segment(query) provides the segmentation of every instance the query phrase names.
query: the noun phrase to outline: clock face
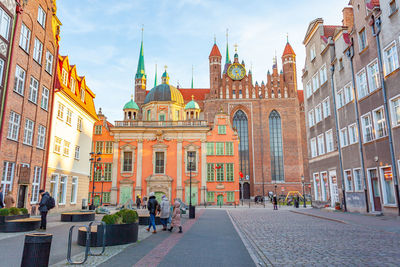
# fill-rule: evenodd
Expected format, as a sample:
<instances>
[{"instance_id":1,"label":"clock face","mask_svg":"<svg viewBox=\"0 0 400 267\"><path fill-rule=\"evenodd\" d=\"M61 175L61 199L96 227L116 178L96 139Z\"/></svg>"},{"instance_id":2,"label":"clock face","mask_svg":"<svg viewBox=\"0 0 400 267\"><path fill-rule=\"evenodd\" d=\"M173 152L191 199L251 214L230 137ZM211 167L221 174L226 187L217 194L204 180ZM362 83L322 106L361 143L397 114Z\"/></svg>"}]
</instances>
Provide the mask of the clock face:
<instances>
[{"instance_id":1,"label":"clock face","mask_svg":"<svg viewBox=\"0 0 400 267\"><path fill-rule=\"evenodd\" d=\"M236 80L240 80L244 78L246 72L244 67L243 66L243 65L237 63L233 63L228 69L228 74L231 79Z\"/></svg>"}]
</instances>

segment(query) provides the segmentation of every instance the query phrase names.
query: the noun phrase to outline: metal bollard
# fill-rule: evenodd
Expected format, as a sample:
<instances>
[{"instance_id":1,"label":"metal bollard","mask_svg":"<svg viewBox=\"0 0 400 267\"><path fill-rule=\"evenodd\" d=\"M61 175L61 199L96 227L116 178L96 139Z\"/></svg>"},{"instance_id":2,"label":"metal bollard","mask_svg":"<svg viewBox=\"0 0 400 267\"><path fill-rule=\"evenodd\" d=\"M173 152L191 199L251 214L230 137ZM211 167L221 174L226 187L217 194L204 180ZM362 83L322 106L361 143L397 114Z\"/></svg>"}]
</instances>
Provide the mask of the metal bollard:
<instances>
[{"instance_id":1,"label":"metal bollard","mask_svg":"<svg viewBox=\"0 0 400 267\"><path fill-rule=\"evenodd\" d=\"M89 223L89 228L91 232L91 226L95 223L99 225L101 224L103 227L102 226L103 231L102 244L102 250L101 252L96 254L97 253L92 253L90 250L90 244L89 246L89 250L88 254L91 256L98 256L102 255L105 251L106 237L106 226L105 222L101 221L93 221ZM99 230L99 227L97 227L97 230Z\"/></svg>"},{"instance_id":2,"label":"metal bollard","mask_svg":"<svg viewBox=\"0 0 400 267\"><path fill-rule=\"evenodd\" d=\"M21 263L21 267L29 267L44 266L48 266L52 239L53 234L37 233L34 233L25 235L25 240L23 254Z\"/></svg>"},{"instance_id":3,"label":"metal bollard","mask_svg":"<svg viewBox=\"0 0 400 267\"><path fill-rule=\"evenodd\" d=\"M67 260L69 264L73 264L73 265L85 263L88 257L89 252L90 240L90 236L91 234L89 226L85 225L74 225L70 227L69 234L68 243ZM85 256L82 262L73 262L71 258L71 252L72 236L74 227L85 227L86 229L86 241Z\"/></svg>"}]
</instances>

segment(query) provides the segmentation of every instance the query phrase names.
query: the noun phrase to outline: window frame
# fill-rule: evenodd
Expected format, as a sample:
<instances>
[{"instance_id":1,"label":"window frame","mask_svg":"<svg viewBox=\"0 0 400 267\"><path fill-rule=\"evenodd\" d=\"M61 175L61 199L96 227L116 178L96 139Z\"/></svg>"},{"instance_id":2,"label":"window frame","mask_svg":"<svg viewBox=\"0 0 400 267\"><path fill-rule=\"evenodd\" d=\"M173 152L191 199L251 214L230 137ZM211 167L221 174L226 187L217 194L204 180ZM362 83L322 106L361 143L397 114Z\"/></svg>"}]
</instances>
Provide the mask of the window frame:
<instances>
[{"instance_id":1,"label":"window frame","mask_svg":"<svg viewBox=\"0 0 400 267\"><path fill-rule=\"evenodd\" d=\"M324 135L323 133L317 136L317 140L318 146L317 144L318 150L318 155L321 156L319 155L324 155L326 153L325 146L325 142ZM322 141L322 142L319 141L323 140Z\"/></svg>"},{"instance_id":2,"label":"window frame","mask_svg":"<svg viewBox=\"0 0 400 267\"><path fill-rule=\"evenodd\" d=\"M21 123L21 115L11 110L10 113L8 126L7 139L13 140L14 141L18 141L19 136L19 132Z\"/></svg>"},{"instance_id":3,"label":"window frame","mask_svg":"<svg viewBox=\"0 0 400 267\"><path fill-rule=\"evenodd\" d=\"M371 93L381 88L382 86L380 75L379 64L378 66L378 61L377 59L373 59L367 66L367 71L368 77L369 89L370 93ZM376 69L374 69L378 72L372 73L372 70L371 72L373 66L376 66Z\"/></svg>"},{"instance_id":4,"label":"window frame","mask_svg":"<svg viewBox=\"0 0 400 267\"><path fill-rule=\"evenodd\" d=\"M23 144L25 145L32 146L33 142L33 138L34 134L35 123L34 121L27 118L26 117L25 123L23 140Z\"/></svg>"},{"instance_id":5,"label":"window frame","mask_svg":"<svg viewBox=\"0 0 400 267\"><path fill-rule=\"evenodd\" d=\"M375 139L374 132L372 117L371 112L367 112L361 116L362 134L363 139L363 143L365 143L373 141ZM368 137L367 131L367 127L370 128L370 134L371 138L368 140L366 140L367 135ZM367 117L369 118L369 123L371 123L367 126L366 127L364 118Z\"/></svg>"},{"instance_id":6,"label":"window frame","mask_svg":"<svg viewBox=\"0 0 400 267\"><path fill-rule=\"evenodd\" d=\"M43 43L36 37L35 36L34 44L33 57L34 61L36 61L40 66L42 63L43 47Z\"/></svg>"},{"instance_id":7,"label":"window frame","mask_svg":"<svg viewBox=\"0 0 400 267\"><path fill-rule=\"evenodd\" d=\"M31 31L23 22L21 25L20 39L19 42L19 47L25 51L25 52L29 54L30 45Z\"/></svg>"},{"instance_id":8,"label":"window frame","mask_svg":"<svg viewBox=\"0 0 400 267\"><path fill-rule=\"evenodd\" d=\"M28 100L33 103L36 104L37 104L39 89L39 81L35 78L32 76L31 76L29 88L29 93Z\"/></svg>"},{"instance_id":9,"label":"window frame","mask_svg":"<svg viewBox=\"0 0 400 267\"><path fill-rule=\"evenodd\" d=\"M47 87L43 86L42 87L42 93L41 104L41 108L46 111L48 111L49 101L49 95L50 91Z\"/></svg>"},{"instance_id":10,"label":"window frame","mask_svg":"<svg viewBox=\"0 0 400 267\"><path fill-rule=\"evenodd\" d=\"M55 136L54 143L53 153L60 154L61 154L62 150L61 152L62 148L62 138Z\"/></svg>"},{"instance_id":11,"label":"window frame","mask_svg":"<svg viewBox=\"0 0 400 267\"><path fill-rule=\"evenodd\" d=\"M17 93L22 96L24 96L25 87L26 75L26 70L21 67L17 64L14 78L14 86L13 91ZM19 76L23 73L23 77Z\"/></svg>"},{"instance_id":12,"label":"window frame","mask_svg":"<svg viewBox=\"0 0 400 267\"><path fill-rule=\"evenodd\" d=\"M10 37L10 32L11 18L3 8L0 8L0 36L2 36L5 40L9 41ZM8 24L5 26L3 26L4 21ZM3 33L3 28L6 31L4 32Z\"/></svg>"},{"instance_id":13,"label":"window frame","mask_svg":"<svg viewBox=\"0 0 400 267\"><path fill-rule=\"evenodd\" d=\"M348 192L352 192L354 191L353 178L353 174L351 169L346 169L345 171L344 169L345 186L346 191ZM350 180L348 179L349 177L349 173L350 175Z\"/></svg>"},{"instance_id":14,"label":"window frame","mask_svg":"<svg viewBox=\"0 0 400 267\"><path fill-rule=\"evenodd\" d=\"M327 97L323 100L321 107L322 106L323 119L324 119L328 118L331 114L330 105L330 100L329 96Z\"/></svg>"},{"instance_id":15,"label":"window frame","mask_svg":"<svg viewBox=\"0 0 400 267\"><path fill-rule=\"evenodd\" d=\"M46 23L46 15L47 15L43 8L39 5L38 8L38 13L37 22L41 25L43 29L45 29Z\"/></svg>"},{"instance_id":16,"label":"window frame","mask_svg":"<svg viewBox=\"0 0 400 267\"><path fill-rule=\"evenodd\" d=\"M386 77L388 75L392 73L399 68L399 61L397 49L396 40L394 40L384 48L383 49L384 67L383 65L384 71L384 76ZM391 49L394 48L392 51L393 51L393 56L396 57L392 60L394 64L393 69L388 70L389 63L390 63L388 59L387 52L390 48Z\"/></svg>"},{"instance_id":17,"label":"window frame","mask_svg":"<svg viewBox=\"0 0 400 267\"><path fill-rule=\"evenodd\" d=\"M357 95L357 99L361 99L367 96L369 93L367 77L367 73L364 67L363 69L362 67L356 75ZM362 78L360 78L364 76L360 76L363 74L366 77ZM361 94L364 93L363 95ZM361 81L362 80L364 81Z\"/></svg>"},{"instance_id":18,"label":"window frame","mask_svg":"<svg viewBox=\"0 0 400 267\"><path fill-rule=\"evenodd\" d=\"M326 153L329 153L335 150L333 136L333 130L331 129L325 132L326 148ZM332 149L330 149L330 144L332 145ZM328 140L328 136L329 134L330 138ZM327 141L329 140L330 142Z\"/></svg>"},{"instance_id":19,"label":"window frame","mask_svg":"<svg viewBox=\"0 0 400 267\"><path fill-rule=\"evenodd\" d=\"M36 148L43 149L45 148L46 134L46 127L40 124L38 126L37 144Z\"/></svg>"},{"instance_id":20,"label":"window frame","mask_svg":"<svg viewBox=\"0 0 400 267\"><path fill-rule=\"evenodd\" d=\"M364 26L357 34L359 47L359 53L363 52L368 47L368 43L366 29Z\"/></svg>"},{"instance_id":21,"label":"window frame","mask_svg":"<svg viewBox=\"0 0 400 267\"><path fill-rule=\"evenodd\" d=\"M31 193L31 197L30 204L37 204L39 201L39 195L40 185L42 173L42 168L37 166L35 166L34 169L34 173L32 183Z\"/></svg>"},{"instance_id":22,"label":"window frame","mask_svg":"<svg viewBox=\"0 0 400 267\"><path fill-rule=\"evenodd\" d=\"M354 188L354 192L363 192L363 177L362 179L363 174L361 170L361 168L357 167L359 168L353 168L353 178ZM359 189L356 182L356 175L355 175L358 170L359 172L359 180L360 184L359 185Z\"/></svg>"},{"instance_id":23,"label":"window frame","mask_svg":"<svg viewBox=\"0 0 400 267\"><path fill-rule=\"evenodd\" d=\"M58 190L60 194L58 200L58 205L65 205L66 203L67 188L68 184L68 176L64 174L60 174L59 185L59 190Z\"/></svg>"},{"instance_id":24,"label":"window frame","mask_svg":"<svg viewBox=\"0 0 400 267\"><path fill-rule=\"evenodd\" d=\"M340 129L340 141L342 148L343 148L349 145L348 134L348 132L347 127L344 127Z\"/></svg>"},{"instance_id":25,"label":"window frame","mask_svg":"<svg viewBox=\"0 0 400 267\"><path fill-rule=\"evenodd\" d=\"M46 60L45 67L45 71L51 75L52 75L53 71L53 65L54 57L52 53L48 50L46 50L46 54L45 58Z\"/></svg>"},{"instance_id":26,"label":"window frame","mask_svg":"<svg viewBox=\"0 0 400 267\"><path fill-rule=\"evenodd\" d=\"M373 127L375 135L375 139L378 139L386 137L388 135L387 122L385 115L385 111L383 106L381 106L377 108L373 110L372 109ZM379 135L378 137L378 131L380 123L382 123L382 119L383 121L383 135ZM377 119L376 114L376 112L380 110L381 112L382 118L379 122Z\"/></svg>"},{"instance_id":27,"label":"window frame","mask_svg":"<svg viewBox=\"0 0 400 267\"><path fill-rule=\"evenodd\" d=\"M391 119L392 127L395 127L400 126L400 94L397 95L393 97L389 100L390 104L390 115ZM398 106L395 106L394 103L396 100ZM395 108L397 107L398 109L398 115Z\"/></svg>"},{"instance_id":28,"label":"window frame","mask_svg":"<svg viewBox=\"0 0 400 267\"><path fill-rule=\"evenodd\" d=\"M314 137L310 139L310 154L311 158L314 158L318 156L318 152L317 143L316 137Z\"/></svg>"},{"instance_id":29,"label":"window frame","mask_svg":"<svg viewBox=\"0 0 400 267\"><path fill-rule=\"evenodd\" d=\"M78 176L72 176L71 179L71 195L70 204L76 204L77 202L77 196L78 190L79 180Z\"/></svg>"},{"instance_id":30,"label":"window frame","mask_svg":"<svg viewBox=\"0 0 400 267\"><path fill-rule=\"evenodd\" d=\"M358 131L356 123L355 123L348 125L348 129L349 145L350 145L354 144L358 142L359 134L358 136ZM354 136L354 140L353 138Z\"/></svg>"}]
</instances>

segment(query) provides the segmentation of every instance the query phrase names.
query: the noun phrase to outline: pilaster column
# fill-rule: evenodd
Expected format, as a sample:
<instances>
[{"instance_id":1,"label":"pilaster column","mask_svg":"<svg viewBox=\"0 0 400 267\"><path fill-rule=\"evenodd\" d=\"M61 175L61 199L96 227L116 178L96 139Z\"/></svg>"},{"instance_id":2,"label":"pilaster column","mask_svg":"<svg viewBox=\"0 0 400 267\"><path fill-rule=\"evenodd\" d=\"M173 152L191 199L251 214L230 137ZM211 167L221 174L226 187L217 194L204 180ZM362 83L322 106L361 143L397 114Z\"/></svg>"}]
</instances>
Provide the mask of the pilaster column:
<instances>
[{"instance_id":1,"label":"pilaster column","mask_svg":"<svg viewBox=\"0 0 400 267\"><path fill-rule=\"evenodd\" d=\"M113 142L113 155L112 180L112 184L110 198L111 204L116 205L117 205L118 201L118 189L117 185L118 171L118 166L119 146L119 140L117 140Z\"/></svg>"},{"instance_id":2,"label":"pilaster column","mask_svg":"<svg viewBox=\"0 0 400 267\"><path fill-rule=\"evenodd\" d=\"M176 197L182 199L183 201L183 196L182 177L182 140L178 140L177 145L177 188Z\"/></svg>"},{"instance_id":3,"label":"pilaster column","mask_svg":"<svg viewBox=\"0 0 400 267\"><path fill-rule=\"evenodd\" d=\"M206 201L205 197L206 199L205 193L206 195L206 190L207 184L206 186L207 173L206 150L207 152L206 145L206 140L202 140L201 143L201 203L203 203Z\"/></svg>"},{"instance_id":4,"label":"pilaster column","mask_svg":"<svg viewBox=\"0 0 400 267\"><path fill-rule=\"evenodd\" d=\"M137 159L137 167L136 182L135 195L142 195L142 158L143 144L143 140L138 140Z\"/></svg>"}]
</instances>

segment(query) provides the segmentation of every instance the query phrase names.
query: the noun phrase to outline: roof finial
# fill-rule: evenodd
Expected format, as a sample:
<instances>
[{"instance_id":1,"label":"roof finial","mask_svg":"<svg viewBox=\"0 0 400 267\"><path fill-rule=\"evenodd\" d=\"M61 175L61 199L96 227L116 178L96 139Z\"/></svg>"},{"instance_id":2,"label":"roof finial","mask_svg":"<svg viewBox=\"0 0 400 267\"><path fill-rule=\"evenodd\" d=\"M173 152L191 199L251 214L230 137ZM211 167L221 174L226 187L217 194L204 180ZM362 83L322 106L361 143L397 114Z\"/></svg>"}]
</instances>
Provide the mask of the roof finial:
<instances>
[{"instance_id":1,"label":"roof finial","mask_svg":"<svg viewBox=\"0 0 400 267\"><path fill-rule=\"evenodd\" d=\"M288 38L288 32L286 35L287 39L287 43L289 43Z\"/></svg>"},{"instance_id":2,"label":"roof finial","mask_svg":"<svg viewBox=\"0 0 400 267\"><path fill-rule=\"evenodd\" d=\"M237 46L237 42L234 46L235 48L235 52L237 52L238 44Z\"/></svg>"},{"instance_id":3,"label":"roof finial","mask_svg":"<svg viewBox=\"0 0 400 267\"><path fill-rule=\"evenodd\" d=\"M142 24L142 29L141 27L142 35L141 38L142 36L142 41L143 43L144 29L144 24Z\"/></svg>"},{"instance_id":4,"label":"roof finial","mask_svg":"<svg viewBox=\"0 0 400 267\"><path fill-rule=\"evenodd\" d=\"M216 44L216 34L214 34L214 44Z\"/></svg>"},{"instance_id":5,"label":"roof finial","mask_svg":"<svg viewBox=\"0 0 400 267\"><path fill-rule=\"evenodd\" d=\"M155 65L155 76L154 87L158 86L157 85L157 62Z\"/></svg>"},{"instance_id":6,"label":"roof finial","mask_svg":"<svg viewBox=\"0 0 400 267\"><path fill-rule=\"evenodd\" d=\"M194 67L192 64L192 74L191 87L193 90L193 77Z\"/></svg>"},{"instance_id":7,"label":"roof finial","mask_svg":"<svg viewBox=\"0 0 400 267\"><path fill-rule=\"evenodd\" d=\"M133 100L133 94L131 94L131 100Z\"/></svg>"},{"instance_id":8,"label":"roof finial","mask_svg":"<svg viewBox=\"0 0 400 267\"><path fill-rule=\"evenodd\" d=\"M193 102L194 99L194 95L191 96Z\"/></svg>"},{"instance_id":9,"label":"roof finial","mask_svg":"<svg viewBox=\"0 0 400 267\"><path fill-rule=\"evenodd\" d=\"M228 46L229 48L228 41L228 27L226 30L226 63L224 64L229 64L230 59L229 58L229 51Z\"/></svg>"}]
</instances>

